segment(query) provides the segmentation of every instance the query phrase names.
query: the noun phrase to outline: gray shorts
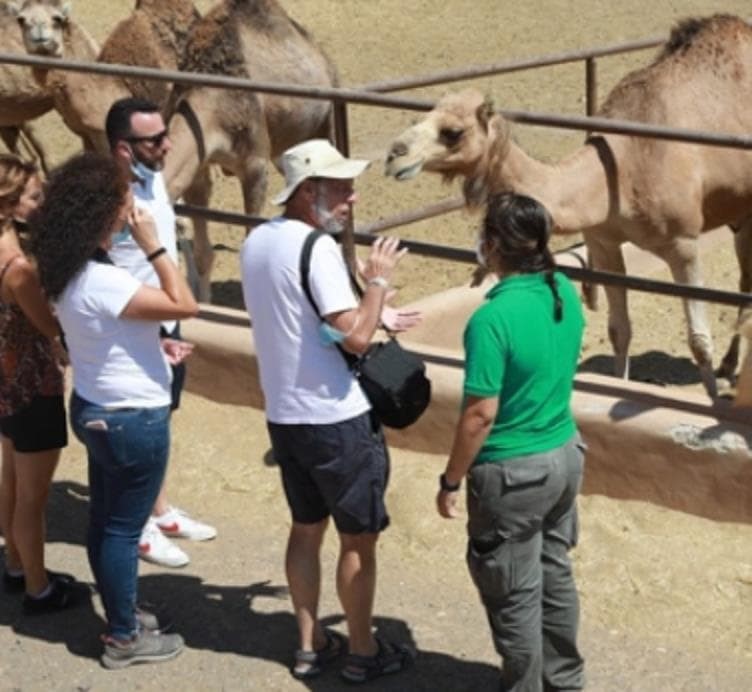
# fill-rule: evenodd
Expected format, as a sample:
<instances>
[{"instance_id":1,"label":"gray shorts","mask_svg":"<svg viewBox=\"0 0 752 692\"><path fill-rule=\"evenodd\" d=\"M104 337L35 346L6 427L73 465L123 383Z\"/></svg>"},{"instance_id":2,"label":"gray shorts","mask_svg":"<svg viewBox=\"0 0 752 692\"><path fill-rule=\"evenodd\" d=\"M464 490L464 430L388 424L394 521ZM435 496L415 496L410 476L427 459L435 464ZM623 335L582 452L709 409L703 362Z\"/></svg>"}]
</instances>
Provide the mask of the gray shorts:
<instances>
[{"instance_id":1,"label":"gray shorts","mask_svg":"<svg viewBox=\"0 0 752 692\"><path fill-rule=\"evenodd\" d=\"M380 425L372 423L370 412L335 424L298 425L267 423L274 457L280 468L287 501L295 522L305 524L317 523L331 515L338 531L345 534L376 533L385 529L389 523L384 497L389 475L389 457Z\"/></svg>"}]
</instances>

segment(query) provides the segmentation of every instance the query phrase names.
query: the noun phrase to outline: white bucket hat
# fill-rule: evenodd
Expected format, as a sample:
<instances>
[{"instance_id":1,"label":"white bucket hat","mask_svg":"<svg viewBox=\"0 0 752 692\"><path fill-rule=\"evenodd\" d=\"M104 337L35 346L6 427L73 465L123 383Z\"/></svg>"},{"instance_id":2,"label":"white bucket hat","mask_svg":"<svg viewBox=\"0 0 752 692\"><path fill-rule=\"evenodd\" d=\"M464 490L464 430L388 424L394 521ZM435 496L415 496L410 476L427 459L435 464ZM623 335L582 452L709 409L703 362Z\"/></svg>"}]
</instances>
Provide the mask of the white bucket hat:
<instances>
[{"instance_id":1,"label":"white bucket hat","mask_svg":"<svg viewBox=\"0 0 752 692\"><path fill-rule=\"evenodd\" d=\"M305 180L309 178L350 179L357 177L367 168L370 162L366 160L352 159L345 158L331 143L323 139L311 139L294 146L285 151L282 155L281 162L286 184L285 188L273 198L273 203L279 205L285 204L298 186Z\"/></svg>"}]
</instances>

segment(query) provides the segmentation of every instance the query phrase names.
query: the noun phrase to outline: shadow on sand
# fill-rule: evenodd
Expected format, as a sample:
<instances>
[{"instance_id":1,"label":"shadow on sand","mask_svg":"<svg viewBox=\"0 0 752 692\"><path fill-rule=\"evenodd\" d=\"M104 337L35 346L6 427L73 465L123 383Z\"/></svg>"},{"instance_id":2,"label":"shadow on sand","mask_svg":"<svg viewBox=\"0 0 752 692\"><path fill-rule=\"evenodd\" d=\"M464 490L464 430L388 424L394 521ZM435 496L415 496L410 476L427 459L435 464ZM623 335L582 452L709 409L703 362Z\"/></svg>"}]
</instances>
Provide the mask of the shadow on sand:
<instances>
[{"instance_id":1,"label":"shadow on sand","mask_svg":"<svg viewBox=\"0 0 752 692\"><path fill-rule=\"evenodd\" d=\"M264 581L243 586L206 583L199 576L170 573L145 574L139 581L139 598L142 603L157 604L155 611L161 622L182 635L188 648L235 655L274 662L287 669L291 665L293 652L296 647L296 626L286 586ZM79 657L96 660L101 653L100 637L105 623L94 609L93 595L73 609L39 617L23 616L20 597L16 594L0 593L0 626L7 626L17 635L64 645L69 653ZM380 690L403 690L460 692L481 689L493 689L498 683L499 669L485 663L464 660L442 653L418 650L414 665L402 673L380 679L377 684ZM61 542L81 547L81 560L86 560L84 547L88 507L87 487L74 482L61 481L53 483L48 510L48 542ZM417 648L409 627L403 620L377 616L373 620L379 634L387 639L408 645L414 652ZM320 677L305 683L312 690L352 689L338 677L338 661ZM324 624L344 629L341 614L324 618Z\"/></svg>"}]
</instances>

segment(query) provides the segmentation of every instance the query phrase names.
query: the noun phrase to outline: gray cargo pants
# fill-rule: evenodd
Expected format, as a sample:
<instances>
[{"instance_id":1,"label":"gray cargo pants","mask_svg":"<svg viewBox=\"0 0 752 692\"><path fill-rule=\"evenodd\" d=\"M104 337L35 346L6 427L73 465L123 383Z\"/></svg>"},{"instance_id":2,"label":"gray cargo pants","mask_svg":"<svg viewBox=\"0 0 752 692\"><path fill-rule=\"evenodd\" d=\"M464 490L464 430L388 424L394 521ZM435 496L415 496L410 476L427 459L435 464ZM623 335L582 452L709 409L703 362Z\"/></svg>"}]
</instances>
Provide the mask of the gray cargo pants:
<instances>
[{"instance_id":1,"label":"gray cargo pants","mask_svg":"<svg viewBox=\"0 0 752 692\"><path fill-rule=\"evenodd\" d=\"M579 601L567 552L576 544L578 529L576 500L583 474L584 448L578 436L556 450L473 467L467 477L468 537L467 560L470 572L486 609L496 649L503 658L502 689L508 692L538 692L542 690L581 690L584 686L584 663L576 644L579 615Z\"/></svg>"}]
</instances>

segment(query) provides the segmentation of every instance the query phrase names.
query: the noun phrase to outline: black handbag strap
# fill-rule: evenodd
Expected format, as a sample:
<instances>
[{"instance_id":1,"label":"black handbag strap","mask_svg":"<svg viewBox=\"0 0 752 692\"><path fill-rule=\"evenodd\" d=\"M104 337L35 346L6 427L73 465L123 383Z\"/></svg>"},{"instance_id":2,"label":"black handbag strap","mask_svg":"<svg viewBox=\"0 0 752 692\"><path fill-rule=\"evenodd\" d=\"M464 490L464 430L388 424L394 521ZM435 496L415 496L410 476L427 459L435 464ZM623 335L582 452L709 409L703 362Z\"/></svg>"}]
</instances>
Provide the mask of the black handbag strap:
<instances>
[{"instance_id":1,"label":"black handbag strap","mask_svg":"<svg viewBox=\"0 0 752 692\"><path fill-rule=\"evenodd\" d=\"M318 316L322 318L320 311L314 300L310 287L309 277L311 256L314 244L321 236L325 235L324 231L313 229L306 237L301 251L299 268L301 279L302 288L309 302Z\"/></svg>"},{"instance_id":2,"label":"black handbag strap","mask_svg":"<svg viewBox=\"0 0 752 692\"><path fill-rule=\"evenodd\" d=\"M313 229L307 236L302 247L300 258L299 267L302 288L315 313L318 315L319 319L323 321L323 318L319 309L314 300L310 287L309 275L310 273L310 264L313 247L316 241L327 233L318 229ZM360 358L354 354L349 353L337 342L336 346L349 368L352 369L356 368ZM357 286L357 284L348 270L350 276L350 280ZM362 291L358 288L359 295L362 295Z\"/></svg>"}]
</instances>

